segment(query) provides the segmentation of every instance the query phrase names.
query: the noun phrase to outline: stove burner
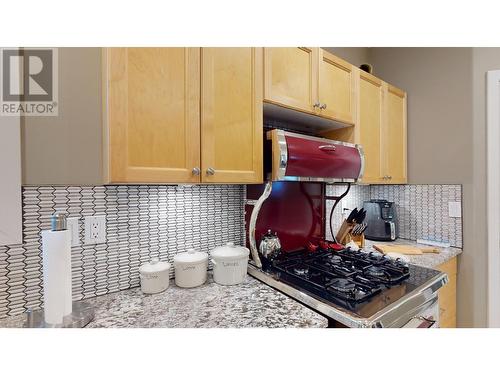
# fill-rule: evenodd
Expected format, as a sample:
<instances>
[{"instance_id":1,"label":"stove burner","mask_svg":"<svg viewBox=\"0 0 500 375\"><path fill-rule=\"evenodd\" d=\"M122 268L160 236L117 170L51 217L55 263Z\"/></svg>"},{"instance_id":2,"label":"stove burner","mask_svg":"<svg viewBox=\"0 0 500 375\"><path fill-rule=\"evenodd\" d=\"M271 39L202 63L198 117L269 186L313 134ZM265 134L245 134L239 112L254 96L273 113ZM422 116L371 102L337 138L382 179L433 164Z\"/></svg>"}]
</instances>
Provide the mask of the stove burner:
<instances>
[{"instance_id":1,"label":"stove burner","mask_svg":"<svg viewBox=\"0 0 500 375\"><path fill-rule=\"evenodd\" d=\"M333 256L328 259L329 263L335 264L339 264L342 263L342 258L339 256L335 255Z\"/></svg>"},{"instance_id":2,"label":"stove burner","mask_svg":"<svg viewBox=\"0 0 500 375\"><path fill-rule=\"evenodd\" d=\"M333 289L337 291L345 293L354 292L355 288L356 287L354 283L349 280L340 278L339 279L335 279L331 282L329 286Z\"/></svg>"},{"instance_id":3,"label":"stove burner","mask_svg":"<svg viewBox=\"0 0 500 375\"><path fill-rule=\"evenodd\" d=\"M385 275L385 271L382 269L378 267L374 266L370 266L370 267L366 269L366 273L369 275L378 277L383 276Z\"/></svg>"},{"instance_id":4,"label":"stove burner","mask_svg":"<svg viewBox=\"0 0 500 375\"><path fill-rule=\"evenodd\" d=\"M297 266L293 268L294 275L295 274L299 276L307 276L309 273L309 268L305 266L299 265L297 265Z\"/></svg>"},{"instance_id":5,"label":"stove burner","mask_svg":"<svg viewBox=\"0 0 500 375\"><path fill-rule=\"evenodd\" d=\"M287 254L283 253L273 261L271 268L278 272L279 279L309 291L326 299L349 309L353 309L359 304L363 303L384 290L400 284L410 276L409 268L389 258L364 252L347 249L336 252L326 249L319 248L314 251L307 249Z\"/></svg>"}]
</instances>

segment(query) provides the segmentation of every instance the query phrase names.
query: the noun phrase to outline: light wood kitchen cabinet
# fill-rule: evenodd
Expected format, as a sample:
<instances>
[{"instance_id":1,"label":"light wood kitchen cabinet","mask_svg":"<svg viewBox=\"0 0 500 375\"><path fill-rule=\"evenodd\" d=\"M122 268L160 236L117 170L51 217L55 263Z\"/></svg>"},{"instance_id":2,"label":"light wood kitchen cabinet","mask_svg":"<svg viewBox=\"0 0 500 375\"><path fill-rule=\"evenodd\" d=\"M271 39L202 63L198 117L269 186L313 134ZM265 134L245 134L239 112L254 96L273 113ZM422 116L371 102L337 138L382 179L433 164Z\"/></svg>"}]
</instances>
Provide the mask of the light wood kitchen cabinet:
<instances>
[{"instance_id":1,"label":"light wood kitchen cabinet","mask_svg":"<svg viewBox=\"0 0 500 375\"><path fill-rule=\"evenodd\" d=\"M359 130L359 142L363 147L365 154L365 172L361 182L373 184L403 184L407 182L407 154L406 93L399 89L363 71L360 71Z\"/></svg>"},{"instance_id":2,"label":"light wood kitchen cabinet","mask_svg":"<svg viewBox=\"0 0 500 375\"><path fill-rule=\"evenodd\" d=\"M356 107L357 93L356 76L354 72L355 68L347 62L320 48L319 55L318 101L320 104L320 115L347 124L354 124Z\"/></svg>"},{"instance_id":3,"label":"light wood kitchen cabinet","mask_svg":"<svg viewBox=\"0 0 500 375\"><path fill-rule=\"evenodd\" d=\"M107 115L106 124L108 146L105 152L109 160L107 181L113 183L200 182L200 177L192 173L193 169L200 166L200 115L199 111L200 93L200 48L111 48L107 51L107 98L105 111Z\"/></svg>"},{"instance_id":4,"label":"light wood kitchen cabinet","mask_svg":"<svg viewBox=\"0 0 500 375\"><path fill-rule=\"evenodd\" d=\"M406 109L406 93L403 91L391 85L387 85L386 98L386 111L385 131L383 147L383 151L386 153L385 158L385 171L384 175L388 183L399 184L403 184L407 182L407 126L406 122L407 118Z\"/></svg>"},{"instance_id":5,"label":"light wood kitchen cabinet","mask_svg":"<svg viewBox=\"0 0 500 375\"><path fill-rule=\"evenodd\" d=\"M379 79L361 71L360 74L359 111L358 127L359 139L355 141L362 145L365 158L365 167L362 179L363 183L380 183L384 182L383 173L382 130L383 125L384 109L384 93L383 82Z\"/></svg>"},{"instance_id":6,"label":"light wood kitchen cabinet","mask_svg":"<svg viewBox=\"0 0 500 375\"><path fill-rule=\"evenodd\" d=\"M262 124L263 120L262 95L263 91L262 60L262 48L202 48L202 94L201 103L202 121L201 154L202 182L233 183L255 183L262 182L263 134Z\"/></svg>"},{"instance_id":7,"label":"light wood kitchen cabinet","mask_svg":"<svg viewBox=\"0 0 500 375\"><path fill-rule=\"evenodd\" d=\"M105 148L104 152L105 183L257 183L262 181L262 48L111 48L104 51L104 80Z\"/></svg>"},{"instance_id":8,"label":"light wood kitchen cabinet","mask_svg":"<svg viewBox=\"0 0 500 375\"><path fill-rule=\"evenodd\" d=\"M345 61L319 48L290 47L286 48L265 48L264 57L264 98L265 102L319 116L346 125L353 125L354 121L357 90L355 80L354 67Z\"/></svg>"},{"instance_id":9,"label":"light wood kitchen cabinet","mask_svg":"<svg viewBox=\"0 0 500 375\"><path fill-rule=\"evenodd\" d=\"M407 180L407 132L406 93L401 90L362 70L355 68L353 72L353 79L356 84L357 91L353 96L357 101L353 118L355 125L351 127L347 127L326 132L321 135L328 138L346 142L361 144L365 155L365 169L361 182L368 184L405 184Z\"/></svg>"},{"instance_id":10,"label":"light wood kitchen cabinet","mask_svg":"<svg viewBox=\"0 0 500 375\"><path fill-rule=\"evenodd\" d=\"M361 144L365 155L365 170L361 182L369 184L403 184L407 182L407 117L406 104L407 100L405 92L391 85L368 73L358 69L356 73L359 77L358 89L359 89L355 120L355 126L331 131L324 134L327 138L348 142Z\"/></svg>"},{"instance_id":11,"label":"light wood kitchen cabinet","mask_svg":"<svg viewBox=\"0 0 500 375\"><path fill-rule=\"evenodd\" d=\"M448 274L448 283L438 291L439 310L440 312L439 319L441 328L456 328L456 294L457 272L457 257L455 257L450 260L437 267L437 269Z\"/></svg>"},{"instance_id":12,"label":"light wood kitchen cabinet","mask_svg":"<svg viewBox=\"0 0 500 375\"><path fill-rule=\"evenodd\" d=\"M314 113L317 99L318 61L319 48L293 47L288 47L284 48L279 47L275 48L264 48L264 99L269 102L297 110Z\"/></svg>"}]
</instances>

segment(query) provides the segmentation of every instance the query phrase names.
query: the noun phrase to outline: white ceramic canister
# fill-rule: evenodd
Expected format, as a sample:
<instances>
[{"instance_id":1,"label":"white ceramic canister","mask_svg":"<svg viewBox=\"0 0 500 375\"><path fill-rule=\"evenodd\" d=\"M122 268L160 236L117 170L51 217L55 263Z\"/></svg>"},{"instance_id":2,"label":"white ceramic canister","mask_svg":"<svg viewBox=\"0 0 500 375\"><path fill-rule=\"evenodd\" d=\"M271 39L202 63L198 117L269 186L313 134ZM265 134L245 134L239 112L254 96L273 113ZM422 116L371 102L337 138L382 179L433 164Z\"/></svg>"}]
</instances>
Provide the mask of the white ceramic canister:
<instances>
[{"instance_id":1,"label":"white ceramic canister","mask_svg":"<svg viewBox=\"0 0 500 375\"><path fill-rule=\"evenodd\" d=\"M169 273L171 266L168 262L160 262L158 258L152 258L150 262L142 265L139 268L141 287L142 292L149 294L159 293L167 289L169 285Z\"/></svg>"},{"instance_id":2,"label":"white ceramic canister","mask_svg":"<svg viewBox=\"0 0 500 375\"><path fill-rule=\"evenodd\" d=\"M250 250L245 247L238 246L231 242L230 242L223 246L217 247L211 251L211 261L214 265L213 272L214 281L219 284L224 285L233 285L241 283L244 279L247 272L247 268Z\"/></svg>"},{"instance_id":3,"label":"white ceramic canister","mask_svg":"<svg viewBox=\"0 0 500 375\"><path fill-rule=\"evenodd\" d=\"M208 254L190 249L187 252L181 253L174 256L175 282L177 286L185 288L190 288L199 286L205 283L207 278L208 258Z\"/></svg>"}]
</instances>

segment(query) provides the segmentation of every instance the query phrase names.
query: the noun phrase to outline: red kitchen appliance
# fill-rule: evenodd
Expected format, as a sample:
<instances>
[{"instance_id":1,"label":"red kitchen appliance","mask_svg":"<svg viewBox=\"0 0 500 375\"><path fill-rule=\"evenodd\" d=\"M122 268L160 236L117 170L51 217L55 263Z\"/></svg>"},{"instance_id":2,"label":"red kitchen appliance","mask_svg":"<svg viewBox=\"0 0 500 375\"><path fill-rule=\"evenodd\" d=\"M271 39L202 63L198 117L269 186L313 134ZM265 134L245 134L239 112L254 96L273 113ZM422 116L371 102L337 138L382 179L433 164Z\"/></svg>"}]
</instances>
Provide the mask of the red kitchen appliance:
<instances>
[{"instance_id":1,"label":"red kitchen appliance","mask_svg":"<svg viewBox=\"0 0 500 375\"><path fill-rule=\"evenodd\" d=\"M362 177L364 166L364 156L361 146L353 144L305 135L274 129L266 133L268 141L265 156L265 164L269 181L311 181L332 183L335 182L355 182Z\"/></svg>"},{"instance_id":2,"label":"red kitchen appliance","mask_svg":"<svg viewBox=\"0 0 500 375\"><path fill-rule=\"evenodd\" d=\"M292 251L301 246L305 246L310 239L319 239L324 237L324 182L330 183L339 182L349 183L357 181L362 176L364 168L364 156L361 146L332 140L273 129L266 133L264 161L264 170L268 182L262 186L248 186L247 191L247 210L248 240L252 256L258 268L262 267L257 248L256 237L270 229L285 237L281 238L284 251ZM263 215L259 220L261 209Z\"/></svg>"}]
</instances>

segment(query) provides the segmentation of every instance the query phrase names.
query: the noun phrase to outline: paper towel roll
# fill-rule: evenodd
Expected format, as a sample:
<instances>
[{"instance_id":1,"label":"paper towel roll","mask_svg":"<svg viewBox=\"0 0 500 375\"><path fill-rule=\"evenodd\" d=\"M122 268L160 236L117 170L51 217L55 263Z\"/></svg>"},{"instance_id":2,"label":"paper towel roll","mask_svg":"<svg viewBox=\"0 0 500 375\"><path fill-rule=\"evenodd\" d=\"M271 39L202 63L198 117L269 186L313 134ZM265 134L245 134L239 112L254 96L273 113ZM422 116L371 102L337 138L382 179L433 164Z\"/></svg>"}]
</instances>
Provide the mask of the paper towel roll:
<instances>
[{"instance_id":1,"label":"paper towel roll","mask_svg":"<svg viewBox=\"0 0 500 375\"><path fill-rule=\"evenodd\" d=\"M69 230L53 231L42 231L43 282L44 286L44 306L45 322L49 324L62 324L64 316L72 313L71 269L71 235Z\"/></svg>"}]
</instances>

